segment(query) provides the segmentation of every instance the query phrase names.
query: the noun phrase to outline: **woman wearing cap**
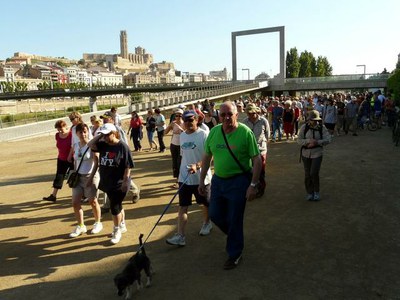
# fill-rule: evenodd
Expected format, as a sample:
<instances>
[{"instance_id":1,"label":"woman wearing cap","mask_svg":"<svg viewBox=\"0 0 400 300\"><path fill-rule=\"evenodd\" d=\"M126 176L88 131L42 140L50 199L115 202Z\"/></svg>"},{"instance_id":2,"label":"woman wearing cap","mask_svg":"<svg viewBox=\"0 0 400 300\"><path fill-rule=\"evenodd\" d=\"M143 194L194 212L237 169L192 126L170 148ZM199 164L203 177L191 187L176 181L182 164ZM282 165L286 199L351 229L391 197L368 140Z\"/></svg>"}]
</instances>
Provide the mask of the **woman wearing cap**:
<instances>
[{"instance_id":1,"label":"woman wearing cap","mask_svg":"<svg viewBox=\"0 0 400 300\"><path fill-rule=\"evenodd\" d=\"M309 117L307 123L300 127L297 143L301 146L301 158L303 162L305 174L305 187L307 194L306 199L310 201L320 201L320 194L319 173L322 161L323 153L323 147L331 142L331 136L325 126L321 123L321 119L318 110L313 110L309 112Z\"/></svg>"},{"instance_id":2,"label":"woman wearing cap","mask_svg":"<svg viewBox=\"0 0 400 300\"><path fill-rule=\"evenodd\" d=\"M99 188L106 193L110 201L110 205L114 226L111 243L116 244L120 241L122 234L127 231L124 219L124 211L122 206L122 202L128 191L131 183L130 170L134 166L132 157L128 145L119 139L119 133L114 124L107 123L100 128L96 137L89 141L88 146L94 151L99 153L99 167L100 179Z\"/></svg>"},{"instance_id":3,"label":"woman wearing cap","mask_svg":"<svg viewBox=\"0 0 400 300\"><path fill-rule=\"evenodd\" d=\"M204 115L204 119L203 122L210 130L219 123L217 121L209 112L210 111L205 110L203 111Z\"/></svg>"},{"instance_id":4,"label":"woman wearing cap","mask_svg":"<svg viewBox=\"0 0 400 300\"><path fill-rule=\"evenodd\" d=\"M185 126L182 118L183 112L182 108L174 110L175 120L171 122L165 130L165 135L172 131L172 136L171 141L170 148L172 159L172 163L173 177L176 178L176 182L173 186L174 189L179 187L178 183L178 179L181 161L180 146L180 134L185 131Z\"/></svg>"}]
</instances>

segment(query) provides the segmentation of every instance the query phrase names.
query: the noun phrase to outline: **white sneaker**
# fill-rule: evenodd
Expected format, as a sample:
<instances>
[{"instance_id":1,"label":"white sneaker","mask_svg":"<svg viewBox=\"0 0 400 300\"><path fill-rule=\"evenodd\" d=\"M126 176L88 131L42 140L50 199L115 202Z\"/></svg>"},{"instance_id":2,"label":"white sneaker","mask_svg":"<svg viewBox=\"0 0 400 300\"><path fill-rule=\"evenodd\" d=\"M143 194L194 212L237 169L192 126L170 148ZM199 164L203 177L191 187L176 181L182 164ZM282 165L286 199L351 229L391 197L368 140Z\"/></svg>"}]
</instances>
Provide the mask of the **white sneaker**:
<instances>
[{"instance_id":1,"label":"white sneaker","mask_svg":"<svg viewBox=\"0 0 400 300\"><path fill-rule=\"evenodd\" d=\"M185 240L185 236L182 235L178 233L175 234L175 235L170 238L166 240L166 243L172 245L184 246L186 245Z\"/></svg>"},{"instance_id":2,"label":"white sneaker","mask_svg":"<svg viewBox=\"0 0 400 300\"><path fill-rule=\"evenodd\" d=\"M77 226L76 226L75 230L71 233L68 235L72 238L77 237L83 233L86 233L87 231L87 229L85 225L81 226L79 225Z\"/></svg>"},{"instance_id":3,"label":"white sneaker","mask_svg":"<svg viewBox=\"0 0 400 300\"><path fill-rule=\"evenodd\" d=\"M96 234L102 231L103 227L102 223L100 222L95 222L93 225L93 229L91 231L92 234Z\"/></svg>"},{"instance_id":4,"label":"white sneaker","mask_svg":"<svg viewBox=\"0 0 400 300\"><path fill-rule=\"evenodd\" d=\"M121 232L122 233L128 232L127 231L126 223L125 222L121 222L119 227Z\"/></svg>"},{"instance_id":5,"label":"white sneaker","mask_svg":"<svg viewBox=\"0 0 400 300\"><path fill-rule=\"evenodd\" d=\"M207 223L203 223L203 224L199 233L199 235L204 236L209 235L212 228L212 223L210 221Z\"/></svg>"},{"instance_id":6,"label":"white sneaker","mask_svg":"<svg viewBox=\"0 0 400 300\"><path fill-rule=\"evenodd\" d=\"M117 244L121 239L122 235L121 231L119 227L114 227L114 229L112 234L111 243L113 244Z\"/></svg>"}]
</instances>

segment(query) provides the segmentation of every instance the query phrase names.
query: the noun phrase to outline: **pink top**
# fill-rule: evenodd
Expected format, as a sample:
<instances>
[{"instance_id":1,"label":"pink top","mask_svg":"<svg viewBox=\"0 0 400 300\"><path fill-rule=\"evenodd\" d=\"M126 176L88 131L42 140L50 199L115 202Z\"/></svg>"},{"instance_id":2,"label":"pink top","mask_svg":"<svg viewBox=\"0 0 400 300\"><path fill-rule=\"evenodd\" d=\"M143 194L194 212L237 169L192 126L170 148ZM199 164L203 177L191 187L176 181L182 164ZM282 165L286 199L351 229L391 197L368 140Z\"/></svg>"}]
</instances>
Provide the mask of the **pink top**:
<instances>
[{"instance_id":1,"label":"pink top","mask_svg":"<svg viewBox=\"0 0 400 300\"><path fill-rule=\"evenodd\" d=\"M58 159L65 161L67 161L68 156L71 148L72 137L72 133L73 132L69 131L67 137L64 138L60 137L60 133L58 131L55 135L56 142L56 146L58 150Z\"/></svg>"}]
</instances>

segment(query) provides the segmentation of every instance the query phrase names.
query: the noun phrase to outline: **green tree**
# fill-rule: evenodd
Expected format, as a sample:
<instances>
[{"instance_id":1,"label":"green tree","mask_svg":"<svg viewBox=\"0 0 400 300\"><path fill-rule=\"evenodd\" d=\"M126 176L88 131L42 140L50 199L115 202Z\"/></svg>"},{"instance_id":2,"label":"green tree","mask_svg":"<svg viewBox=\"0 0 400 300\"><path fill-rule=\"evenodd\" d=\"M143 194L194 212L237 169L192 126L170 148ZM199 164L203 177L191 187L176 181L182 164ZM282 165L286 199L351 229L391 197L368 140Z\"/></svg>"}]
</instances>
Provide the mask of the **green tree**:
<instances>
[{"instance_id":1,"label":"green tree","mask_svg":"<svg viewBox=\"0 0 400 300\"><path fill-rule=\"evenodd\" d=\"M388 89L391 93L392 95L392 99L395 101L396 105L400 105L400 69L396 69L393 75L391 75L388 79L387 83Z\"/></svg>"},{"instance_id":2,"label":"green tree","mask_svg":"<svg viewBox=\"0 0 400 300\"><path fill-rule=\"evenodd\" d=\"M305 50L300 54L299 61L300 64L299 77L310 77L315 76L316 66L316 61L312 53Z\"/></svg>"},{"instance_id":3,"label":"green tree","mask_svg":"<svg viewBox=\"0 0 400 300\"><path fill-rule=\"evenodd\" d=\"M287 53L286 58L286 77L289 78L295 78L299 77L300 65L298 53L296 46L295 48L291 48Z\"/></svg>"}]
</instances>

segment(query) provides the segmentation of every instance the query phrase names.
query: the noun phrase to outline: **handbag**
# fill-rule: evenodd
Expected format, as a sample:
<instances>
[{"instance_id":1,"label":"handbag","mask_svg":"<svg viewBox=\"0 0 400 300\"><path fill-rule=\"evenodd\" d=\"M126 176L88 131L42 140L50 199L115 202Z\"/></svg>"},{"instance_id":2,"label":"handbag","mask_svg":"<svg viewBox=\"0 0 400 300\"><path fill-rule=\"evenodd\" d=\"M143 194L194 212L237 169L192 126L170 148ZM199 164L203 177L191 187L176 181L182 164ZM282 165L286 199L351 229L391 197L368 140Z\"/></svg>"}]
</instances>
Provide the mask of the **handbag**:
<instances>
[{"instance_id":1,"label":"handbag","mask_svg":"<svg viewBox=\"0 0 400 300\"><path fill-rule=\"evenodd\" d=\"M74 187L78 186L80 177L79 170L83 161L83 158L88 150L89 150L89 147L87 147L87 148L82 155L82 158L80 162L76 171L74 171L70 172L69 177L68 175L67 183L70 188L76 188Z\"/></svg>"}]
</instances>

